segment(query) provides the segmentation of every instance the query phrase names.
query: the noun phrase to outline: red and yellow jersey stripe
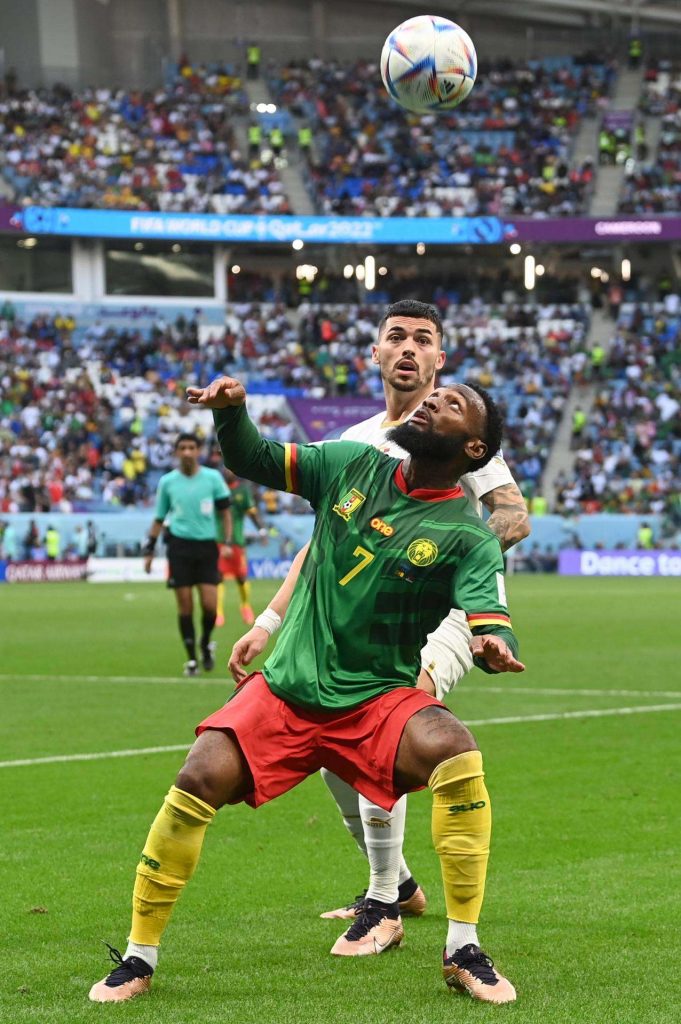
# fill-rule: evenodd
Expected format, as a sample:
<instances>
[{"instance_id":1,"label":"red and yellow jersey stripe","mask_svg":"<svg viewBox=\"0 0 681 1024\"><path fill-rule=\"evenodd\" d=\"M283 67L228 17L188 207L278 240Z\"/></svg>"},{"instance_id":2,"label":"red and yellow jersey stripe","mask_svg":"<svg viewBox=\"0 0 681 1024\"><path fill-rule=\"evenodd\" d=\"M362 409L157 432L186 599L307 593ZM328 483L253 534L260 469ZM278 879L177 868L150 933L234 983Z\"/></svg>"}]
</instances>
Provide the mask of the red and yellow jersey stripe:
<instances>
[{"instance_id":1,"label":"red and yellow jersey stripe","mask_svg":"<svg viewBox=\"0 0 681 1024\"><path fill-rule=\"evenodd\" d=\"M292 493L299 493L298 471L297 458L297 444L284 443L285 457L285 462L284 466L285 472L285 487L287 492Z\"/></svg>"},{"instance_id":2,"label":"red and yellow jersey stripe","mask_svg":"<svg viewBox=\"0 0 681 1024\"><path fill-rule=\"evenodd\" d=\"M481 612L477 613L472 613L467 615L468 626L472 631L474 627L488 626L503 626L512 629L511 619L509 615L498 612Z\"/></svg>"}]
</instances>

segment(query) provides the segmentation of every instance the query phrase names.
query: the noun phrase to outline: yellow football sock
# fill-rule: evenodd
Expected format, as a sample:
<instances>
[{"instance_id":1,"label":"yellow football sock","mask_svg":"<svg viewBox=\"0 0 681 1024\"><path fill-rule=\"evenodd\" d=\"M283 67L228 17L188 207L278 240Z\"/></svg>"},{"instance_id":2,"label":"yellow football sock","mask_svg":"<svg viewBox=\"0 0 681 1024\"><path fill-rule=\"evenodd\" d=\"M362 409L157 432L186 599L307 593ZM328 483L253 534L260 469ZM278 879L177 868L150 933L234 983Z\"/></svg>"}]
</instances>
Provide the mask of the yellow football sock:
<instances>
[{"instance_id":1,"label":"yellow football sock","mask_svg":"<svg viewBox=\"0 0 681 1024\"><path fill-rule=\"evenodd\" d=\"M180 893L193 873L199 858L206 829L216 812L214 808L192 795L172 786L151 828L137 869L133 897L133 911L130 941L138 944L157 946Z\"/></svg>"},{"instance_id":2,"label":"yellow football sock","mask_svg":"<svg viewBox=\"0 0 681 1024\"><path fill-rule=\"evenodd\" d=\"M217 606L216 613L217 617L224 617L224 582L220 582L217 587Z\"/></svg>"},{"instance_id":3,"label":"yellow football sock","mask_svg":"<svg viewBox=\"0 0 681 1024\"><path fill-rule=\"evenodd\" d=\"M250 583L246 581L242 582L237 581L237 585L239 592L240 602L241 606L250 605L250 594L251 588Z\"/></svg>"},{"instance_id":4,"label":"yellow football sock","mask_svg":"<svg viewBox=\"0 0 681 1024\"><path fill-rule=\"evenodd\" d=\"M489 796L485 787L481 752L470 751L444 761L436 767L428 781L433 795L432 824L433 843L440 859L448 918L473 924L478 921L484 893L491 829L491 810Z\"/></svg>"}]
</instances>

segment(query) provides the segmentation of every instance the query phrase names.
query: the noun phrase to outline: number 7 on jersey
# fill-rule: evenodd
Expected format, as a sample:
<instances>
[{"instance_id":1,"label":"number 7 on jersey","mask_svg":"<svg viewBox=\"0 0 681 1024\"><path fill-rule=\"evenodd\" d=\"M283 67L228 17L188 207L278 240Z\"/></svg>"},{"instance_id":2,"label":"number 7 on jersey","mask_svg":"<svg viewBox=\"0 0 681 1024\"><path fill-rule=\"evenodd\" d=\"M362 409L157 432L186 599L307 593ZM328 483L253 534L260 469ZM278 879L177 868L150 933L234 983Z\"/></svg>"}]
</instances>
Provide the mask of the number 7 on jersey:
<instances>
[{"instance_id":1,"label":"number 7 on jersey","mask_svg":"<svg viewBox=\"0 0 681 1024\"><path fill-rule=\"evenodd\" d=\"M361 558L360 562L354 567L343 577L338 582L340 586L345 586L374 560L375 555L361 546L357 546L352 554Z\"/></svg>"}]
</instances>

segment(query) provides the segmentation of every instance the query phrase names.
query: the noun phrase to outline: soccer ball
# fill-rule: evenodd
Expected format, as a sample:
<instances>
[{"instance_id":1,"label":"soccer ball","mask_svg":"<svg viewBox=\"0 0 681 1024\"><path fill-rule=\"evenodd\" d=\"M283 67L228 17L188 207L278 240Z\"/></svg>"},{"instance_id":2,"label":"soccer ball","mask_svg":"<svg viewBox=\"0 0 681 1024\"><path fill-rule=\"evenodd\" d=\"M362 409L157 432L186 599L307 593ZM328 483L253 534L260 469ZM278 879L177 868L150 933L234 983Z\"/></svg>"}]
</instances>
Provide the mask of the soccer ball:
<instances>
[{"instance_id":1,"label":"soccer ball","mask_svg":"<svg viewBox=\"0 0 681 1024\"><path fill-rule=\"evenodd\" d=\"M468 34L457 24L443 17L423 15L411 18L396 27L386 40L381 55L380 66L383 82L389 94L403 107L417 113L454 109L469 95L475 81L477 70L477 58L475 48Z\"/></svg>"}]
</instances>

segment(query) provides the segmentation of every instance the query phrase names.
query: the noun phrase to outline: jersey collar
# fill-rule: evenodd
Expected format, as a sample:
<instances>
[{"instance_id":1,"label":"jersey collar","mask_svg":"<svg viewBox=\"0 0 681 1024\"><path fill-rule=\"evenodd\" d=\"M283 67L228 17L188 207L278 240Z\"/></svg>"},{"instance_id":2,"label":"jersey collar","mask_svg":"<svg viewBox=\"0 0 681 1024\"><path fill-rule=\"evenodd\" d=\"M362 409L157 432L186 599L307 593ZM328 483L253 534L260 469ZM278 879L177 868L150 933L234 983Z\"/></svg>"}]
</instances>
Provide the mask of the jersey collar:
<instances>
[{"instance_id":1,"label":"jersey collar","mask_svg":"<svg viewBox=\"0 0 681 1024\"><path fill-rule=\"evenodd\" d=\"M397 468L393 479L400 490L411 498L418 500L433 502L453 499L458 498L465 498L465 494L461 486L458 485L452 489L438 489L420 488L409 491L407 485L403 472L402 463L400 463Z\"/></svg>"}]
</instances>

